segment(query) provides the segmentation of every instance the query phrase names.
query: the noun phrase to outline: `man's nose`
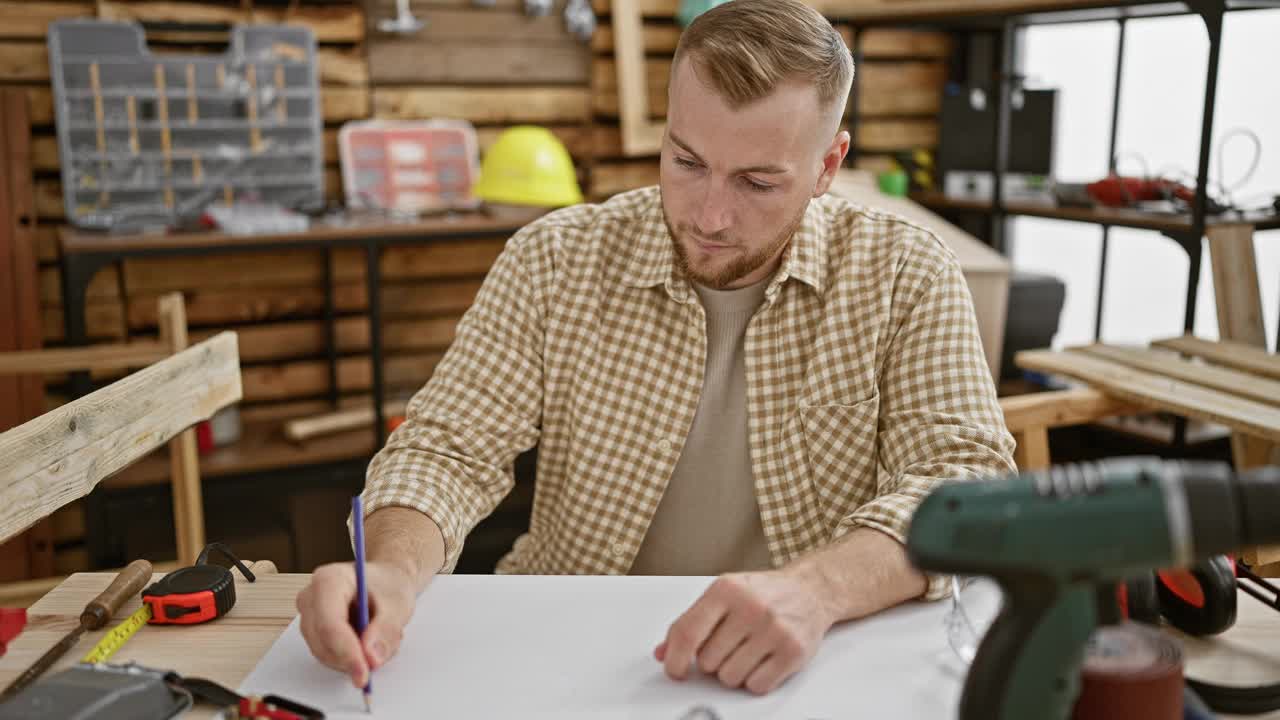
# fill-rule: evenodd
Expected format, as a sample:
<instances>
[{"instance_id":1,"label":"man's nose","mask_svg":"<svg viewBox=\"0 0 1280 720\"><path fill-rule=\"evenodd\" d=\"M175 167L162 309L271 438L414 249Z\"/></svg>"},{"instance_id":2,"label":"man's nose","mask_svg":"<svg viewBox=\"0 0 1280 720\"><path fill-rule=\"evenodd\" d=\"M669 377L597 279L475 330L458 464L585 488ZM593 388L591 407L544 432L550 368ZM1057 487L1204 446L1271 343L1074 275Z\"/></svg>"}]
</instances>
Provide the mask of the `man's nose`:
<instances>
[{"instance_id":1,"label":"man's nose","mask_svg":"<svg viewBox=\"0 0 1280 720\"><path fill-rule=\"evenodd\" d=\"M710 237L730 227L730 200L728 196L728 189L722 181L711 179L706 185L696 218L696 223L699 233L705 237Z\"/></svg>"}]
</instances>

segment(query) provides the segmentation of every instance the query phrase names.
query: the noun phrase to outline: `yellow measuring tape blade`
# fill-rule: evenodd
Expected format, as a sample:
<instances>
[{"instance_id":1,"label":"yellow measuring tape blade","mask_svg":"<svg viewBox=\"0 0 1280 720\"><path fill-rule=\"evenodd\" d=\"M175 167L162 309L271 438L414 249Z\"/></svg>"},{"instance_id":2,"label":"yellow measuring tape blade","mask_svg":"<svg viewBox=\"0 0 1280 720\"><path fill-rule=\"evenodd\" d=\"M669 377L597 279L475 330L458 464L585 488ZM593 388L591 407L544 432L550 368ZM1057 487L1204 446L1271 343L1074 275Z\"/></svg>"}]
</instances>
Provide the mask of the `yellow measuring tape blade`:
<instances>
[{"instance_id":1,"label":"yellow measuring tape blade","mask_svg":"<svg viewBox=\"0 0 1280 720\"><path fill-rule=\"evenodd\" d=\"M144 604L126 619L109 631L81 661L85 663L100 663L105 662L116 652L153 616L150 605Z\"/></svg>"}]
</instances>

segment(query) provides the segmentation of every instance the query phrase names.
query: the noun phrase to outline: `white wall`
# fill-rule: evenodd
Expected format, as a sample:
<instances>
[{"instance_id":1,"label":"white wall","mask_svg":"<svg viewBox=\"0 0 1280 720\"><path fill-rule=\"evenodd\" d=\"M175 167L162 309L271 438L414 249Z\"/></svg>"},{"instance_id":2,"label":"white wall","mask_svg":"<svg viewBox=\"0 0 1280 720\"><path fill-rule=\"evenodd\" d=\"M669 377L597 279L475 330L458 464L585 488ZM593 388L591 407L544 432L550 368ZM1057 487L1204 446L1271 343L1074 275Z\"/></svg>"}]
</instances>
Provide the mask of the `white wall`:
<instances>
[{"instance_id":1,"label":"white wall","mask_svg":"<svg viewBox=\"0 0 1280 720\"><path fill-rule=\"evenodd\" d=\"M1128 21L1117 146L1121 173L1156 172L1183 172L1192 185L1196 168L1208 47L1204 23L1195 16ZM1059 88L1055 158L1058 180L1085 183L1105 176L1118 32L1115 22L1029 27L1022 68L1036 86ZM1240 125L1251 129L1262 141L1261 163L1250 181L1232 194L1236 200L1268 205L1271 194L1280 194L1280 83L1274 76L1280 60L1280 10L1228 13L1224 31L1214 126L1215 154L1211 157L1210 178L1219 182L1217 144L1227 131ZM1115 229L1111 230L1102 335L1106 342L1141 344L1182 331L1188 260L1184 251L1170 239L1151 231ZM1013 219L1011 253L1017 268L1055 274L1067 284L1067 297L1054 347L1092 342L1102 232L1098 226L1033 218ZM1280 230L1255 234L1267 340L1274 345L1280 305ZM1208 255L1204 253L1196 314L1196 334L1216 339L1218 335ZM1224 148L1226 182L1234 183L1251 163L1252 144L1236 137Z\"/></svg>"}]
</instances>

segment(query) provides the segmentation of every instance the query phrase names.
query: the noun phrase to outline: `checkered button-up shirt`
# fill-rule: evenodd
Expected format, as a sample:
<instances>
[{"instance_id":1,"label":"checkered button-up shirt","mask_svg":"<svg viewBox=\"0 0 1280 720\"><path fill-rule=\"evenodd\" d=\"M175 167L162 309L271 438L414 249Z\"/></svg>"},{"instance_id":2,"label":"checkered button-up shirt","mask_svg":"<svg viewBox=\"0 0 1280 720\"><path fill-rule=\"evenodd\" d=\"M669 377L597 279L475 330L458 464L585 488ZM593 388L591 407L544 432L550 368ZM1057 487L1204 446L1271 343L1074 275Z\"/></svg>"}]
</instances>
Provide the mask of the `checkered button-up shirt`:
<instances>
[{"instance_id":1,"label":"checkered button-up shirt","mask_svg":"<svg viewBox=\"0 0 1280 720\"><path fill-rule=\"evenodd\" d=\"M368 468L365 512L392 505L419 509L440 525L446 548L445 572L454 568L467 535L513 487L513 459L536 443L539 449L536 488L530 529L498 565L499 573L626 574L682 450L704 383L706 340L703 306L676 265L657 187L620 194L604 204L578 206L550 213L519 231L496 261L431 380L411 399L406 418ZM903 541L914 508L939 482L1013 470L1012 448L981 346L971 299L956 259L934 234L895 216L863 208L829 195L812 202L747 331L745 341L750 446L756 496L772 562L778 567L863 525ZM927 597L945 594L942 578L933 577Z\"/></svg>"}]
</instances>

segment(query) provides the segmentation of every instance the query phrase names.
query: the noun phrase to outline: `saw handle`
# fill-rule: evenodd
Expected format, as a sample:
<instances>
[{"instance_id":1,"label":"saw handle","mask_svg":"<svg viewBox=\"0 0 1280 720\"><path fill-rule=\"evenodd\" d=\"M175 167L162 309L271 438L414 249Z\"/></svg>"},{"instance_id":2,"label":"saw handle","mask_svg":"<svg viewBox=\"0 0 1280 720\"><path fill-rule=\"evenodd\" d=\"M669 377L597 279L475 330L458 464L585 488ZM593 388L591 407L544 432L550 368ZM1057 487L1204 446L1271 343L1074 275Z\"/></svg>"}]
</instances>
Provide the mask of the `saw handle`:
<instances>
[{"instance_id":1,"label":"saw handle","mask_svg":"<svg viewBox=\"0 0 1280 720\"><path fill-rule=\"evenodd\" d=\"M103 627L115 614L128 599L138 594L151 579L153 571L151 563L146 560L140 559L134 561L121 571L106 589L86 605L80 619L82 626L89 630L97 630Z\"/></svg>"}]
</instances>

